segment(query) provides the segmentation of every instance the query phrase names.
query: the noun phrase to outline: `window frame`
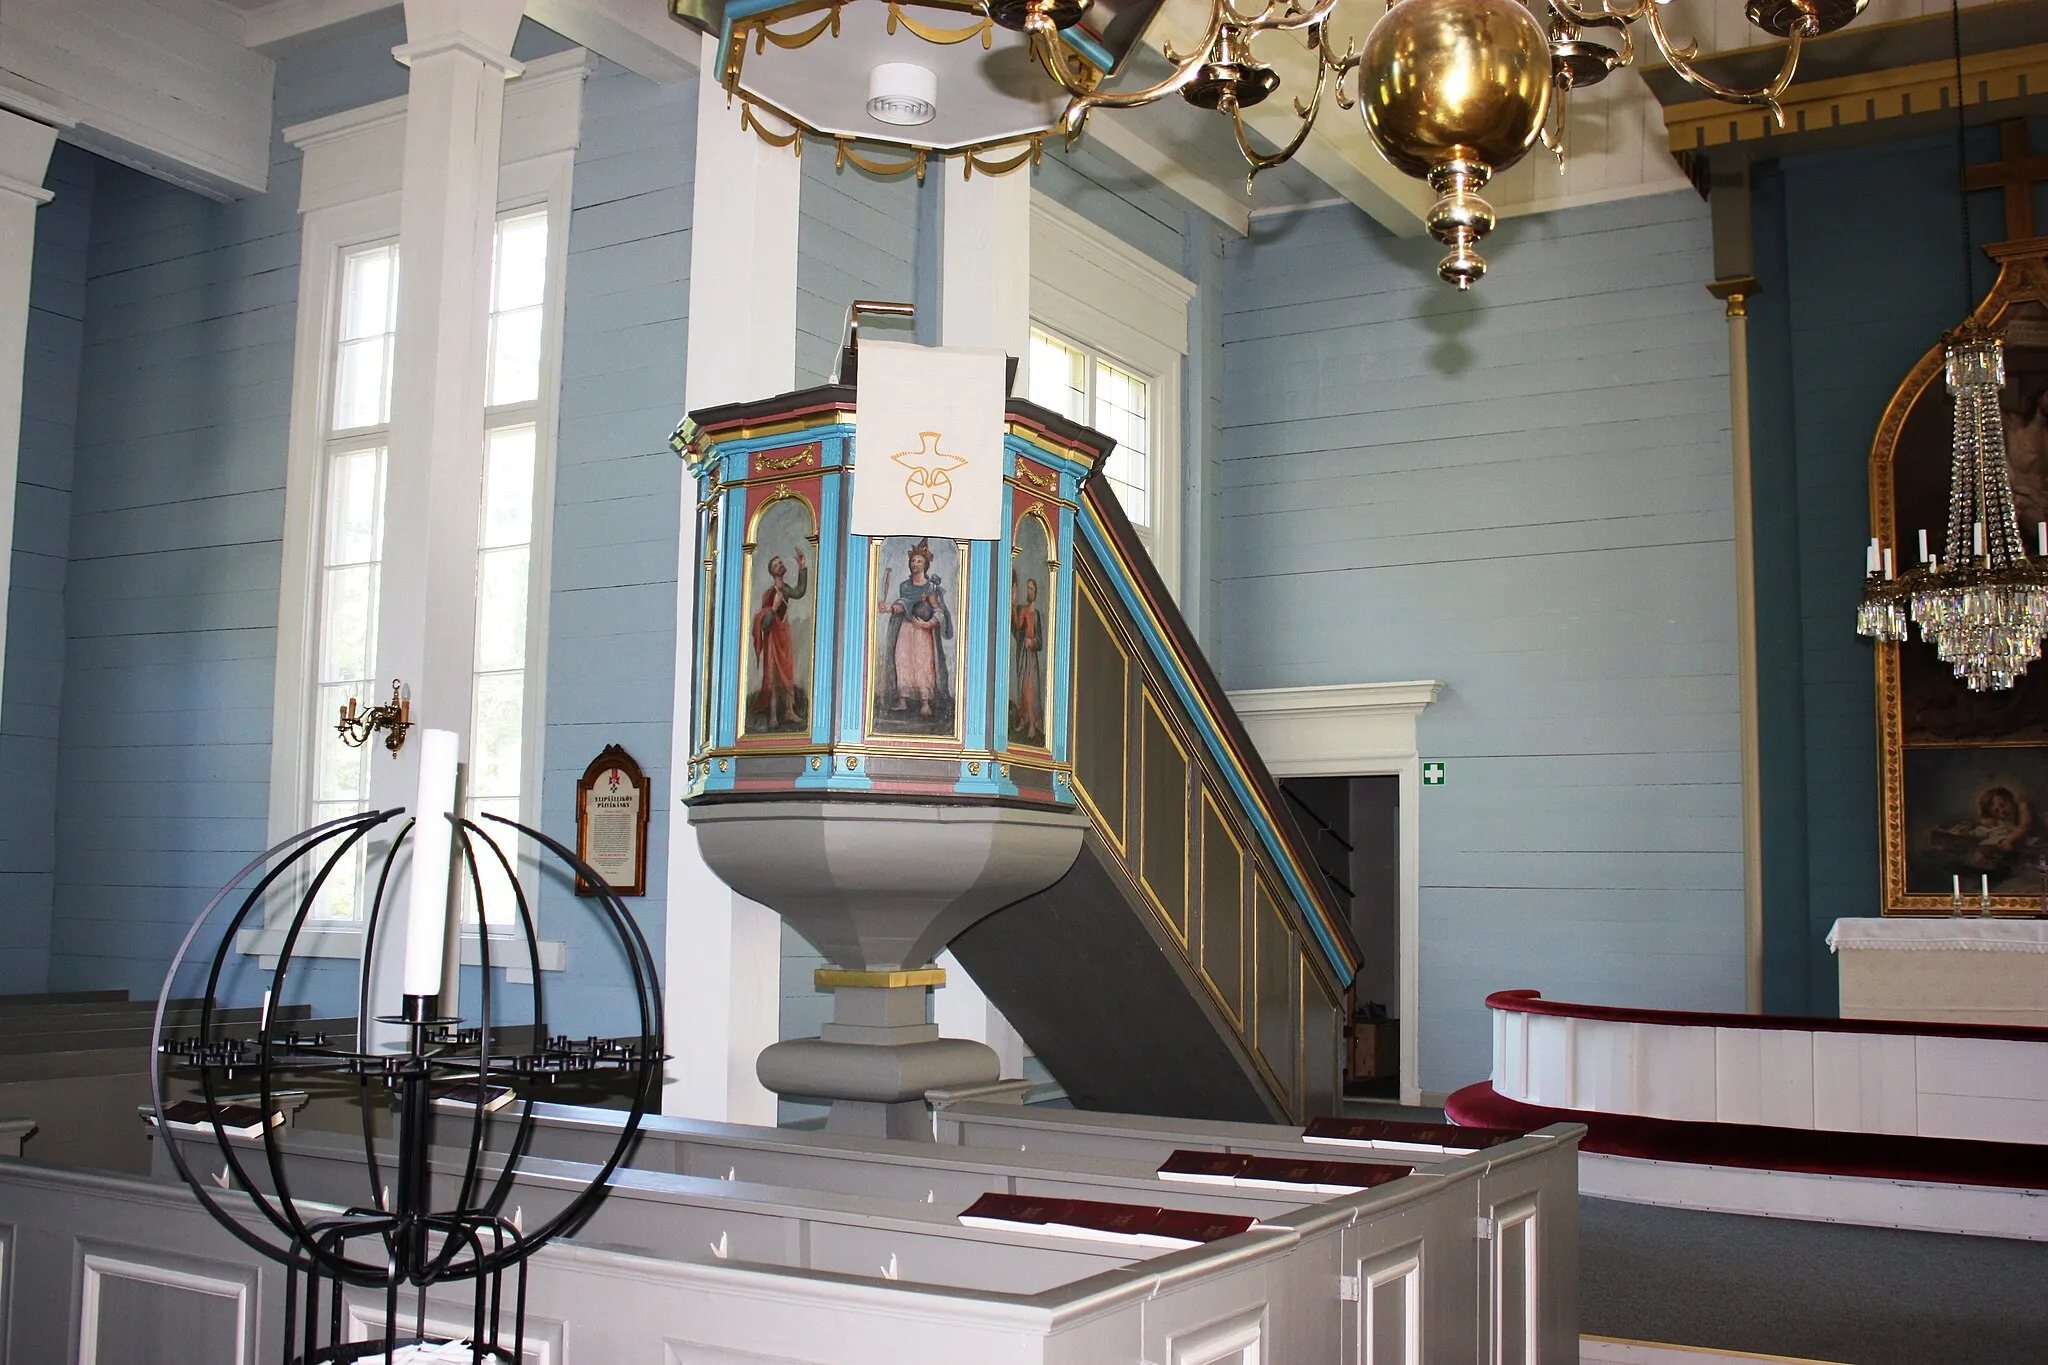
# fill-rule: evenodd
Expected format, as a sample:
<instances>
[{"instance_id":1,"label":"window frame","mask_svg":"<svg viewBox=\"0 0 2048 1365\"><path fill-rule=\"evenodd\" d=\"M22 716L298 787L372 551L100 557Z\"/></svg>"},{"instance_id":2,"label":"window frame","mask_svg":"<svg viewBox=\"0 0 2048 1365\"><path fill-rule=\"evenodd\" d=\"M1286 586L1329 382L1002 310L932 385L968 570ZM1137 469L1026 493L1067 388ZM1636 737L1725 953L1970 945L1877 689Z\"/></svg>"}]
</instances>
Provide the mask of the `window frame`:
<instances>
[{"instance_id":1,"label":"window frame","mask_svg":"<svg viewBox=\"0 0 2048 1365\"><path fill-rule=\"evenodd\" d=\"M1032 193L1030 324L1147 380L1152 441L1148 469L1152 524L1140 533L1163 580L1177 601L1181 597L1184 429L1183 398L1189 343L1189 309L1196 296L1196 283L1037 190ZM1018 391L1029 393L1028 370Z\"/></svg>"},{"instance_id":2,"label":"window frame","mask_svg":"<svg viewBox=\"0 0 2048 1365\"><path fill-rule=\"evenodd\" d=\"M405 100L400 97L284 130L287 141L305 152L300 201L300 284L295 328L273 691L267 842L273 845L306 827L319 731L313 715L327 454L336 436L324 428L333 400L345 253L398 237ZM528 571L526 670L521 762L522 807L538 813L543 797L549 589L573 166L587 54L577 50L527 65L527 73L509 89L494 222L539 207L549 215L539 392L531 405L535 429L533 510ZM356 958L361 954L363 932L360 923L308 923L293 951L300 956ZM240 948L273 961L284 923L243 930ZM561 943L542 942L542 968L560 970L567 954ZM514 96L530 96L535 113L515 135ZM534 889L535 850L522 851L522 880ZM464 961L477 962L476 928L465 926Z\"/></svg>"}]
</instances>

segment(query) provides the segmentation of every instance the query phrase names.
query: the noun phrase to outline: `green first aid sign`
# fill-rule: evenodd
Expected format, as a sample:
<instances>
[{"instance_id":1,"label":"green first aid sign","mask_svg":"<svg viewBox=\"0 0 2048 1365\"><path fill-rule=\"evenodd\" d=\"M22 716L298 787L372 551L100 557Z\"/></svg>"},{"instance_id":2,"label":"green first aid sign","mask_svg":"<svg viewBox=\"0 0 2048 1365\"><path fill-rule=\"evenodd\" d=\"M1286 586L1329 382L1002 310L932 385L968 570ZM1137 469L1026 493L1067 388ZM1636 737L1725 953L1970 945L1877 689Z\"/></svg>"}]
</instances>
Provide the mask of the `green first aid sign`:
<instances>
[{"instance_id":1,"label":"green first aid sign","mask_svg":"<svg viewBox=\"0 0 2048 1365\"><path fill-rule=\"evenodd\" d=\"M1442 761L1426 761L1421 766L1422 784L1426 786L1443 786L1446 780L1446 764Z\"/></svg>"}]
</instances>

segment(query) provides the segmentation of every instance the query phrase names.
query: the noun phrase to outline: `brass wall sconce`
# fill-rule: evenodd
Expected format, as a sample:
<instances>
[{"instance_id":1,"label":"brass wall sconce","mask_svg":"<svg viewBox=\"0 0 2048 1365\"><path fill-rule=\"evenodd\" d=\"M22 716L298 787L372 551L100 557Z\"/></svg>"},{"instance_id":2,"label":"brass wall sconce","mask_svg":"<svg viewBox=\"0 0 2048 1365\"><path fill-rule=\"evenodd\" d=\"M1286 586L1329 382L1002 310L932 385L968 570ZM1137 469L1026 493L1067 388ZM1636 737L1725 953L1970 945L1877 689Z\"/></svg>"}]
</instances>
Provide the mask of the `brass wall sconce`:
<instances>
[{"instance_id":1,"label":"brass wall sconce","mask_svg":"<svg viewBox=\"0 0 2048 1365\"><path fill-rule=\"evenodd\" d=\"M362 747L379 730L386 731L385 748L396 758L411 727L409 688L399 680L393 679L391 701L384 705L362 709L354 696L341 708L336 729L343 742L351 747Z\"/></svg>"}]
</instances>

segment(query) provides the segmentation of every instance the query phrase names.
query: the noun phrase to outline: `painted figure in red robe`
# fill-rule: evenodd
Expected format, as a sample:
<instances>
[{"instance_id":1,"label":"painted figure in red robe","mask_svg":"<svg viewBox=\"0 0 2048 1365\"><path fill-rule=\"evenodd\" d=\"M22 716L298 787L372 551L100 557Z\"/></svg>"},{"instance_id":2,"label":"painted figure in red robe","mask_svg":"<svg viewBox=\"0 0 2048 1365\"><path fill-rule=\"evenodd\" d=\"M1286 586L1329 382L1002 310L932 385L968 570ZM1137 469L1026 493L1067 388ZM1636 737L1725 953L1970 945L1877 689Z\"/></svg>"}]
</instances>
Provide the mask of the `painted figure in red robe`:
<instances>
[{"instance_id":1,"label":"painted figure in red robe","mask_svg":"<svg viewBox=\"0 0 2048 1365\"><path fill-rule=\"evenodd\" d=\"M1012 738L1042 744L1044 740L1044 716L1041 692L1043 649L1043 615L1037 604L1039 587L1036 578L1024 579L1020 595L1017 574L1012 574L1011 666Z\"/></svg>"},{"instance_id":2,"label":"painted figure in red robe","mask_svg":"<svg viewBox=\"0 0 2048 1365\"><path fill-rule=\"evenodd\" d=\"M780 556L771 557L768 567L771 583L764 589L761 604L754 616L750 633L760 682L753 700L753 709L763 717L765 728L776 729L802 721L797 713L793 647L788 623L789 601L805 597L808 588L807 563L803 551L796 551L797 579L793 586L786 581L787 566Z\"/></svg>"}]
</instances>

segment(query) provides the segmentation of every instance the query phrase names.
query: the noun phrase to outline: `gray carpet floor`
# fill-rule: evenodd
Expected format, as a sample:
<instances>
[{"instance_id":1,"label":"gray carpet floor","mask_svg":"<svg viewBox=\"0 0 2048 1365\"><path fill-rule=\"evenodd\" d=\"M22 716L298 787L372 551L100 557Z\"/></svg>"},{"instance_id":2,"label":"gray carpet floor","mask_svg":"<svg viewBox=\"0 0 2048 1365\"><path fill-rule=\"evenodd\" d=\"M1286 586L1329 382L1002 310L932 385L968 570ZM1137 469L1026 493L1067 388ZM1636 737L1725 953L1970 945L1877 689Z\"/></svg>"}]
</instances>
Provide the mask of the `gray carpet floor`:
<instances>
[{"instance_id":1,"label":"gray carpet floor","mask_svg":"<svg viewBox=\"0 0 2048 1365\"><path fill-rule=\"evenodd\" d=\"M1789 1356L1856 1365L2048 1365L2048 1244L1665 1209L1603 1200L1581 1199L1581 1331L1587 1334Z\"/></svg>"}]
</instances>

